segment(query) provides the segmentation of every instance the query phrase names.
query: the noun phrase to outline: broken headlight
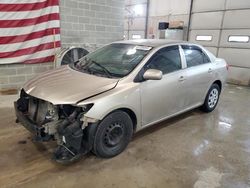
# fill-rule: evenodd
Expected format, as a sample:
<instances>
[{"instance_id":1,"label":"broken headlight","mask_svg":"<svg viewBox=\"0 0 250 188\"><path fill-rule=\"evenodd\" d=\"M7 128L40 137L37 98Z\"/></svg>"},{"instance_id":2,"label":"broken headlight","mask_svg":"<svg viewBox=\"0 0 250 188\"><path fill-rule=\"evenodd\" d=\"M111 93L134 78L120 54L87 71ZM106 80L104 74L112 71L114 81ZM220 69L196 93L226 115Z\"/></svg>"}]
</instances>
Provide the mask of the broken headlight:
<instances>
[{"instance_id":1,"label":"broken headlight","mask_svg":"<svg viewBox=\"0 0 250 188\"><path fill-rule=\"evenodd\" d=\"M88 112L93 106L95 104L92 103L90 104L88 104L81 106L84 113Z\"/></svg>"},{"instance_id":2,"label":"broken headlight","mask_svg":"<svg viewBox=\"0 0 250 188\"><path fill-rule=\"evenodd\" d=\"M55 121L53 120L57 120L59 119L58 112L58 107L50 103L48 103L47 112L45 118L47 120L51 120Z\"/></svg>"},{"instance_id":3,"label":"broken headlight","mask_svg":"<svg viewBox=\"0 0 250 188\"><path fill-rule=\"evenodd\" d=\"M92 102L91 104L87 104L82 106L64 105L60 105L59 114L63 115L64 117L68 117L72 115L73 113L80 114L84 114L88 112L91 108L93 106Z\"/></svg>"}]
</instances>

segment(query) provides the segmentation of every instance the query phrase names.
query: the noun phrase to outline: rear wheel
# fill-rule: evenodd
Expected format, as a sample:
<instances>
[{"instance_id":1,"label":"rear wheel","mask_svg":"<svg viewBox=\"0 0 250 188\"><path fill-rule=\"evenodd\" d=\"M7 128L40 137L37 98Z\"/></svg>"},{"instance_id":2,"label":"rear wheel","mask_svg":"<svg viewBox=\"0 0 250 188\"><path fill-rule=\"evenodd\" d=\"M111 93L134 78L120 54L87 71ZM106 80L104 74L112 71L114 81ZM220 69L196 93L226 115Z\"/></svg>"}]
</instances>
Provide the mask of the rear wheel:
<instances>
[{"instance_id":1,"label":"rear wheel","mask_svg":"<svg viewBox=\"0 0 250 188\"><path fill-rule=\"evenodd\" d=\"M105 158L110 158L115 156L121 153L127 146L132 137L133 131L133 125L132 121L130 117L126 112L120 111L115 111L104 118L102 122L98 126L94 141L93 150L93 151L97 156Z\"/></svg>"},{"instance_id":2,"label":"rear wheel","mask_svg":"<svg viewBox=\"0 0 250 188\"><path fill-rule=\"evenodd\" d=\"M217 85L219 84L212 84L212 85L209 90L207 94L206 98L202 107L202 110L205 112L212 112L216 107L218 103L221 90L219 86Z\"/></svg>"}]
</instances>

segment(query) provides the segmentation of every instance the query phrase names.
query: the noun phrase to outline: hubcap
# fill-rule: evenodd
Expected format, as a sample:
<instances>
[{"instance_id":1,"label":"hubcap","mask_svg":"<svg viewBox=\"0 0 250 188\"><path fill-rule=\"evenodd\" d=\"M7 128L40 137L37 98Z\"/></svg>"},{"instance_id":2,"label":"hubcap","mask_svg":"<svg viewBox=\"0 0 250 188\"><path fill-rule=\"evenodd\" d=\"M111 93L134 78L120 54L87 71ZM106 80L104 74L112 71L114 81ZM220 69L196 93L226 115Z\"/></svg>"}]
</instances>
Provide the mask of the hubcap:
<instances>
[{"instance_id":1,"label":"hubcap","mask_svg":"<svg viewBox=\"0 0 250 188\"><path fill-rule=\"evenodd\" d=\"M218 100L219 92L218 90L214 88L212 91L211 89L211 91L208 98L208 104L209 108L213 108L216 104Z\"/></svg>"},{"instance_id":2,"label":"hubcap","mask_svg":"<svg viewBox=\"0 0 250 188\"><path fill-rule=\"evenodd\" d=\"M117 123L113 124L108 127L107 128L105 132L104 138L104 142L106 146L111 147L113 147L120 143L121 139L122 140L124 133L123 127L120 123Z\"/></svg>"}]
</instances>

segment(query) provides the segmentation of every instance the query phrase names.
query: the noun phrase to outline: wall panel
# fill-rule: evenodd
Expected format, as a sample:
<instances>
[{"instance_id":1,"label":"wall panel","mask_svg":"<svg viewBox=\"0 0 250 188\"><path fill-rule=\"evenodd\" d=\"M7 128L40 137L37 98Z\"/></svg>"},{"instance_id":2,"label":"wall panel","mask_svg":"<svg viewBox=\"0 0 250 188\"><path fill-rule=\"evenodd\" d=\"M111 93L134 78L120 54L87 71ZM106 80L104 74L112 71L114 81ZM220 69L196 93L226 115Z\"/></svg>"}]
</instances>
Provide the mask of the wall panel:
<instances>
[{"instance_id":1,"label":"wall panel","mask_svg":"<svg viewBox=\"0 0 250 188\"><path fill-rule=\"evenodd\" d=\"M221 25L223 14L222 12L208 12L204 13L194 13L192 16L191 25L191 29L220 29L221 27Z\"/></svg>"},{"instance_id":2,"label":"wall panel","mask_svg":"<svg viewBox=\"0 0 250 188\"><path fill-rule=\"evenodd\" d=\"M193 5L193 12L199 12L210 11L223 10L225 7L225 0L212 0L208 2L207 0L194 0Z\"/></svg>"},{"instance_id":3,"label":"wall panel","mask_svg":"<svg viewBox=\"0 0 250 188\"><path fill-rule=\"evenodd\" d=\"M250 36L250 29L245 29L237 30L239 29L235 29L233 30L222 30L220 46L225 47L242 48L249 48L250 50L250 42L229 42L229 36Z\"/></svg>"},{"instance_id":4,"label":"wall panel","mask_svg":"<svg viewBox=\"0 0 250 188\"><path fill-rule=\"evenodd\" d=\"M192 1L188 0L151 0L150 3L150 11L149 15L152 17L157 16L161 16L181 14L189 14L190 2Z\"/></svg>"},{"instance_id":5,"label":"wall panel","mask_svg":"<svg viewBox=\"0 0 250 188\"><path fill-rule=\"evenodd\" d=\"M229 69L228 82L241 85L248 85L249 87L250 83L250 69L243 68L237 67L230 67Z\"/></svg>"},{"instance_id":6,"label":"wall panel","mask_svg":"<svg viewBox=\"0 0 250 188\"><path fill-rule=\"evenodd\" d=\"M223 24L223 28L226 29L237 29L250 28L250 20L249 22L250 15L250 11L248 10L229 10L231 11L227 11L226 10Z\"/></svg>"},{"instance_id":7,"label":"wall panel","mask_svg":"<svg viewBox=\"0 0 250 188\"><path fill-rule=\"evenodd\" d=\"M250 8L250 1L248 0L227 0L226 9L241 9Z\"/></svg>"},{"instance_id":8,"label":"wall panel","mask_svg":"<svg viewBox=\"0 0 250 188\"><path fill-rule=\"evenodd\" d=\"M229 65L235 66L238 67L246 68L250 68L250 62L249 64L250 56L249 49L245 49L229 48L220 48L219 51L219 57L225 58Z\"/></svg>"}]
</instances>

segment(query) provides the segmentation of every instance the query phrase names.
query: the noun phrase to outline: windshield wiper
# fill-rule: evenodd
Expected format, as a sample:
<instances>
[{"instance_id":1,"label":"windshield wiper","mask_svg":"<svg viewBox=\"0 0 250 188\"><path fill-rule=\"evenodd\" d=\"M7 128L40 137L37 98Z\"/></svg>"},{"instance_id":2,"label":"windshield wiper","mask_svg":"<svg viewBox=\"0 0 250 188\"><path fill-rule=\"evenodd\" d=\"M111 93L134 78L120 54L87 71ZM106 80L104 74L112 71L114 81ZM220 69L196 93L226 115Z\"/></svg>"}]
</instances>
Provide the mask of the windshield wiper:
<instances>
[{"instance_id":1,"label":"windshield wiper","mask_svg":"<svg viewBox=\"0 0 250 188\"><path fill-rule=\"evenodd\" d=\"M82 62L79 61L81 60L78 60L73 63L74 68L80 71L82 71L87 72L92 74L92 73L88 66L90 63L91 62L88 62L83 65L77 65Z\"/></svg>"},{"instance_id":2,"label":"windshield wiper","mask_svg":"<svg viewBox=\"0 0 250 188\"><path fill-rule=\"evenodd\" d=\"M79 70L82 71L87 72L91 74L94 74L98 72L96 71L95 71L89 67L91 64L94 64L99 67L103 70L102 73L106 73L105 74L108 78L112 78L113 77L111 72L105 68L105 67L98 63L90 59L86 59L83 61L87 62L83 65L77 66L78 63L81 63L80 60L77 61L73 63L74 67Z\"/></svg>"},{"instance_id":3,"label":"windshield wiper","mask_svg":"<svg viewBox=\"0 0 250 188\"><path fill-rule=\"evenodd\" d=\"M110 71L105 68L105 67L98 63L92 60L91 61L91 62L101 68L102 68L102 69L106 75L110 78L114 77L112 75L112 73L110 73Z\"/></svg>"}]
</instances>

